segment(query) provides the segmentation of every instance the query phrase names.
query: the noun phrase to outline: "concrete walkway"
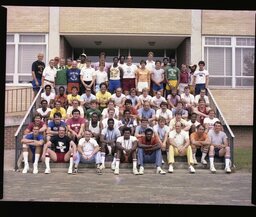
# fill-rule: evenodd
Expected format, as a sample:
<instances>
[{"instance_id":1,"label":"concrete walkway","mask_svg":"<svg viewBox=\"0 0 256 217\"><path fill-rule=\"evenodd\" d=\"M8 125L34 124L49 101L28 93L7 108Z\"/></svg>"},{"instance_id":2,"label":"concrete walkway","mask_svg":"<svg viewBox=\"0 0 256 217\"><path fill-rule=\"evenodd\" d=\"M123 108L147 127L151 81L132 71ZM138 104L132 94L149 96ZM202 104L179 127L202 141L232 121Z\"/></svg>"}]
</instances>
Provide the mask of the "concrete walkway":
<instances>
[{"instance_id":1,"label":"concrete walkway","mask_svg":"<svg viewBox=\"0 0 256 217\"><path fill-rule=\"evenodd\" d=\"M103 175L97 175L94 168L84 168L81 172L76 175L68 175L66 168L52 168L52 173L47 175L40 169L40 173L35 175L31 173L25 174L13 171L13 160L14 152L6 149L4 163L4 194L3 201L43 201L66 202L87 202L108 203L169 204L192 204L254 206L251 203L251 185L252 177L251 173L238 171L231 174L225 174L223 170L218 170L216 174L211 174L208 169L198 169L195 174L189 174L187 169L178 169L172 174L160 175L155 173L155 169L146 167L144 175L136 176L132 174L130 169L120 169L120 175L114 175L110 168L105 169Z\"/></svg>"}]
</instances>

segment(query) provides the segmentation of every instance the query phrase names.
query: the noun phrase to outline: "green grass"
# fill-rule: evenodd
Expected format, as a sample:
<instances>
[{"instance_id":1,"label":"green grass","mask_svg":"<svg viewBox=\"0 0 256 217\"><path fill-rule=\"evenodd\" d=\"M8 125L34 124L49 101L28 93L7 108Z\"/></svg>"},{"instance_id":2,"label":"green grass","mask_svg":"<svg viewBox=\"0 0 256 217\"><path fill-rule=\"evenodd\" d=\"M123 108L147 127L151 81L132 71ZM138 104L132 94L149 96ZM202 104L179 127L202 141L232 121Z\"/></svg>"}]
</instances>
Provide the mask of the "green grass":
<instances>
[{"instance_id":1,"label":"green grass","mask_svg":"<svg viewBox=\"0 0 256 217\"><path fill-rule=\"evenodd\" d=\"M236 167L236 170L242 170L252 172L252 147L235 147L234 152L234 163Z\"/></svg>"}]
</instances>

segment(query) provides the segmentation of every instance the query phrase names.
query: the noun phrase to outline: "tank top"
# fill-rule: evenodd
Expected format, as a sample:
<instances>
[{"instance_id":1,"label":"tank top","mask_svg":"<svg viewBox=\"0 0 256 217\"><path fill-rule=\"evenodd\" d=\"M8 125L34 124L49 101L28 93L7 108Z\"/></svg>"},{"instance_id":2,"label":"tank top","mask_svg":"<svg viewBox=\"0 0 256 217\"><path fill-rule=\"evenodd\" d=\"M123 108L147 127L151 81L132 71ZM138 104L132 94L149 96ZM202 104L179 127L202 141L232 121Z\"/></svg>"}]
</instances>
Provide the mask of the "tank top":
<instances>
[{"instance_id":1,"label":"tank top","mask_svg":"<svg viewBox=\"0 0 256 217\"><path fill-rule=\"evenodd\" d=\"M91 125L91 121L89 121L89 130L94 133L98 133L96 134L100 133L99 120L96 127L94 127Z\"/></svg>"}]
</instances>

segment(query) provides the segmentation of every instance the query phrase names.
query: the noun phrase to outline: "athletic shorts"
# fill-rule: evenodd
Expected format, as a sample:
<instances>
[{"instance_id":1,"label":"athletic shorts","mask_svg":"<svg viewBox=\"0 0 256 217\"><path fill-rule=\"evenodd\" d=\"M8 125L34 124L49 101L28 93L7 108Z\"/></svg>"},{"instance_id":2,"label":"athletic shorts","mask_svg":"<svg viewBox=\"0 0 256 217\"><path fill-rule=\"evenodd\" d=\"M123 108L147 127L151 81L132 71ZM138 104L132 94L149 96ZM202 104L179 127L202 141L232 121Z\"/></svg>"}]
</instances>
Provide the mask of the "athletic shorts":
<instances>
[{"instance_id":1,"label":"athletic shorts","mask_svg":"<svg viewBox=\"0 0 256 217\"><path fill-rule=\"evenodd\" d=\"M55 162L60 163L64 163L65 161L64 162L64 157L66 153L56 153L57 157L57 161Z\"/></svg>"},{"instance_id":2,"label":"athletic shorts","mask_svg":"<svg viewBox=\"0 0 256 217\"><path fill-rule=\"evenodd\" d=\"M178 87L177 86L178 81L176 80L168 80L167 84L166 85L166 90L170 90L174 87Z\"/></svg>"}]
</instances>

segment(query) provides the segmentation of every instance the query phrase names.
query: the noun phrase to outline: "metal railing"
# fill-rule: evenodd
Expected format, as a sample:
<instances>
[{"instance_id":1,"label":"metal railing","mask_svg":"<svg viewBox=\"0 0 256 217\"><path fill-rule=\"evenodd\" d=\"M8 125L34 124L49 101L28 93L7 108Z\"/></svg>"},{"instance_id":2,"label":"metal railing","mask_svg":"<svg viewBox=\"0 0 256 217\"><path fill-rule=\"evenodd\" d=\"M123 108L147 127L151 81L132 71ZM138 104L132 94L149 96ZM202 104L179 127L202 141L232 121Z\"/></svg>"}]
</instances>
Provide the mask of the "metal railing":
<instances>
[{"instance_id":1,"label":"metal railing","mask_svg":"<svg viewBox=\"0 0 256 217\"><path fill-rule=\"evenodd\" d=\"M30 106L27 110L26 114L23 119L18 128L15 134L15 171L17 171L19 169L22 162L22 146L21 142L20 142L23 136L24 131L30 122L31 122L34 115L36 111L37 105L39 104L41 92L42 92L43 88L41 88L34 99L33 100Z\"/></svg>"},{"instance_id":2,"label":"metal railing","mask_svg":"<svg viewBox=\"0 0 256 217\"><path fill-rule=\"evenodd\" d=\"M20 112L28 111L29 106L30 106L33 99L34 95L33 91L31 87L24 87L26 88L12 89L6 89L5 92L5 113L9 113Z\"/></svg>"},{"instance_id":3,"label":"metal railing","mask_svg":"<svg viewBox=\"0 0 256 217\"><path fill-rule=\"evenodd\" d=\"M235 137L229 125L226 120L213 96L213 95L210 90L210 89L207 88L209 100L210 102L210 107L215 110L216 114L216 116L221 122L223 126L225 132L228 138L228 142L230 147L231 155L231 161L232 167L236 167L234 165L234 139Z\"/></svg>"}]
</instances>

